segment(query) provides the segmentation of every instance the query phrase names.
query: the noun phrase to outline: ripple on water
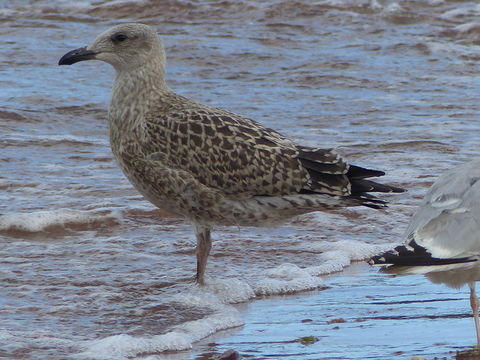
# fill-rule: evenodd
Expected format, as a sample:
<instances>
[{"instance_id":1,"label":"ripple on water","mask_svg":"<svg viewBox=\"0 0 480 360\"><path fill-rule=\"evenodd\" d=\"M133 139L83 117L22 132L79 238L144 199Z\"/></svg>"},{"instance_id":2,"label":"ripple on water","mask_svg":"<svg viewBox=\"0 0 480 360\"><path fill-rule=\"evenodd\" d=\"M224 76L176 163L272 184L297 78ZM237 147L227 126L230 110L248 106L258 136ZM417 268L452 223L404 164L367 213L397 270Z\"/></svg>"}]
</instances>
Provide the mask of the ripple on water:
<instances>
[{"instance_id":1,"label":"ripple on water","mask_svg":"<svg viewBox=\"0 0 480 360\"><path fill-rule=\"evenodd\" d=\"M363 0L287 1L282 0L254 1L74 1L5 2L0 9L2 48L0 108L0 283L0 358L79 358L112 359L169 357L163 352L190 348L207 335L248 322L244 329L251 332L208 351L212 353L229 344L255 357L280 353L297 359L310 350L309 358L386 358L399 351L406 356L426 354L443 358L453 347L470 344L469 316L447 292L439 314L414 301L411 321L421 330L429 318L436 316L435 334L459 326L454 335L441 340L411 331L412 325L401 321L407 303L392 305L418 295L422 300L442 291L416 279L399 281L362 270L345 279L338 275L325 278L325 274L337 272L400 240L409 216L437 175L452 166L477 155L478 143L478 6L470 2L428 1L391 2ZM215 233L207 289L198 289L193 283L196 241L188 222L152 207L129 184L115 164L108 146L107 105L114 72L106 65L93 62L69 68L56 66L60 56L70 49L86 45L100 32L120 21L141 21L154 25L164 37L168 55L168 78L171 88L201 102L233 110L279 130L304 145L334 147L355 164L386 170L385 182L393 182L410 189L406 194L385 197L392 203L385 212L359 208L306 215L276 229L221 227ZM301 345L290 337L312 336L313 329L319 333L319 347ZM327 289L290 300L282 296L327 285ZM291 310L281 328L272 319ZM189 352L171 354L178 359L192 357ZM325 324L342 316L346 323ZM261 309L269 301L279 307ZM380 298L386 305L372 304ZM359 355L356 349L370 349Z\"/></svg>"}]
</instances>

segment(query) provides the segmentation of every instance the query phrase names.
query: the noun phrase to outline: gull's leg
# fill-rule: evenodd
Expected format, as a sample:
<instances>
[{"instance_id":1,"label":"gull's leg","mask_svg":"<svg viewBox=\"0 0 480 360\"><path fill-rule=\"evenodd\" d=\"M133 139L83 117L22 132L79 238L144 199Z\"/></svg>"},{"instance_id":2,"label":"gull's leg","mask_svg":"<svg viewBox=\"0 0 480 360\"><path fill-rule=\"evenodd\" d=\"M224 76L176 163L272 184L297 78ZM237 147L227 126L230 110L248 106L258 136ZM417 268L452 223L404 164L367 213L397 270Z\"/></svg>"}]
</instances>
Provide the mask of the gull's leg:
<instances>
[{"instance_id":1,"label":"gull's leg","mask_svg":"<svg viewBox=\"0 0 480 360\"><path fill-rule=\"evenodd\" d=\"M472 282L468 284L470 289L470 302L474 317L477 339L477 347L480 347L480 326L478 308L479 303L478 302L478 297L476 296L475 289L475 282Z\"/></svg>"},{"instance_id":2,"label":"gull's leg","mask_svg":"<svg viewBox=\"0 0 480 360\"><path fill-rule=\"evenodd\" d=\"M196 257L197 255L197 265L196 280L197 284L201 285L205 285L204 277L208 256L210 252L212 244L210 233L210 228L206 226L199 225L195 225L195 232L197 240Z\"/></svg>"}]
</instances>

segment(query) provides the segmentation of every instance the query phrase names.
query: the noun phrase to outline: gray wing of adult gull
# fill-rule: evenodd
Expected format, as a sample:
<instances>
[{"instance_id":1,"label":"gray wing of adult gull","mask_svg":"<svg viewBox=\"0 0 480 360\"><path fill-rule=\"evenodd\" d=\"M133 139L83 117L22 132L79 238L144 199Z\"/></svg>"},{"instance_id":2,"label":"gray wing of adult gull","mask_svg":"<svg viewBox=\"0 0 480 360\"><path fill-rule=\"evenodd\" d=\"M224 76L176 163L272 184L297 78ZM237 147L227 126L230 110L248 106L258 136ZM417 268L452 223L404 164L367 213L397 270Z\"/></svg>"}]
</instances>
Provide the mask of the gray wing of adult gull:
<instances>
[{"instance_id":1,"label":"gray wing of adult gull","mask_svg":"<svg viewBox=\"0 0 480 360\"><path fill-rule=\"evenodd\" d=\"M407 227L404 244L382 254L370 258L370 265L384 265L383 271L388 273L401 274L425 274L431 281L457 287L468 284L470 289L470 302L474 318L477 337L477 346L480 346L480 323L478 311L478 299L475 292L475 284L480 278L480 268L478 260L480 256L480 158L456 167L442 174L429 190Z\"/></svg>"},{"instance_id":2,"label":"gray wing of adult gull","mask_svg":"<svg viewBox=\"0 0 480 360\"><path fill-rule=\"evenodd\" d=\"M433 257L440 258L476 257L480 255L480 158L456 167L446 172L435 182L426 195L422 203L410 222L405 234L407 246L412 240L418 245L427 249Z\"/></svg>"},{"instance_id":3,"label":"gray wing of adult gull","mask_svg":"<svg viewBox=\"0 0 480 360\"><path fill-rule=\"evenodd\" d=\"M397 247L393 250L372 258L372 263L381 264L411 265L415 266L455 263L476 260L480 255L480 158L456 167L442 174L428 191L411 220L404 235L404 244Z\"/></svg>"}]
</instances>

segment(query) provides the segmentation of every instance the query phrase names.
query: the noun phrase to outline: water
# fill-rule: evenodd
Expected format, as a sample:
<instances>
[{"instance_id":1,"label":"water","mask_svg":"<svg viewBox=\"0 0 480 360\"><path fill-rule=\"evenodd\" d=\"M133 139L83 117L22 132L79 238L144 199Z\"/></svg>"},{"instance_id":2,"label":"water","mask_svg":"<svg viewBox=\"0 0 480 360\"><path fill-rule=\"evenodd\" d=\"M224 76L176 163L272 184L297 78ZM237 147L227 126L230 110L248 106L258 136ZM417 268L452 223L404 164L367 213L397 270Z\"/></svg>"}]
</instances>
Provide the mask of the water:
<instances>
[{"instance_id":1,"label":"water","mask_svg":"<svg viewBox=\"0 0 480 360\"><path fill-rule=\"evenodd\" d=\"M209 359L204 355L221 353L227 349L236 349L247 359L343 359L409 359L413 356L423 356L428 359L459 359L465 351L468 340L474 341L474 326L469 309L467 292L453 291L443 286L432 284L422 278L412 281L412 277L388 277L368 269L366 264L355 264L343 272L327 278L329 287L306 294L276 296L258 300L251 304L243 313L247 325L231 333L223 333L219 339L200 342L197 347L203 354L195 359ZM314 338L311 343L301 343L302 338Z\"/></svg>"},{"instance_id":2,"label":"water","mask_svg":"<svg viewBox=\"0 0 480 360\"><path fill-rule=\"evenodd\" d=\"M252 328L250 319L266 315L261 309L265 301L282 313L289 300L270 296L295 293L297 306L307 312L329 296L350 297L350 286L341 286L342 276L327 276L398 242L414 208L439 173L477 155L479 101L478 70L480 26L477 22L480 7L473 2L431 0L402 2L338 0L254 1L58 1L0 1L2 51L0 55L0 313L0 355L7 358L110 359L135 358L161 359L169 349L179 360L212 350L198 341L211 334L220 334L215 341L248 352L237 340L228 340L222 330L247 324L230 335L239 339ZM207 270L208 289L199 289L193 285L195 240L189 224L155 209L132 188L111 158L105 119L114 72L106 64L87 62L68 67L57 67L58 59L69 50L88 44L98 33L122 21L140 21L154 26L164 38L168 57L168 82L175 91L209 105L225 108L257 120L295 139L299 144L338 148L352 163L387 171L385 180L410 189L407 194L386 196L392 203L387 211L360 209L306 215L275 229L220 227L214 233L214 247ZM474 344L466 292L431 285L420 277L406 277L400 282L418 286L418 302L424 293L458 298L463 317L448 320L460 328L442 347L433 348L436 341L419 330L416 342L399 341L395 347L403 356L420 355L451 356L448 349ZM381 281L386 276L364 268L353 276L376 292L402 296L391 289L399 280ZM322 352L344 358L360 358L365 355L338 346L335 339L313 349L313 358ZM365 326L371 346L383 344L373 339L398 324L394 321L376 326ZM274 340L256 348L256 357L275 354ZM422 313L419 322L431 326L431 313ZM442 308L439 301L440 319L447 319L451 309ZM381 351L370 358L386 358ZM322 315L320 305L312 317ZM331 289L317 291L324 284Z\"/></svg>"}]
</instances>

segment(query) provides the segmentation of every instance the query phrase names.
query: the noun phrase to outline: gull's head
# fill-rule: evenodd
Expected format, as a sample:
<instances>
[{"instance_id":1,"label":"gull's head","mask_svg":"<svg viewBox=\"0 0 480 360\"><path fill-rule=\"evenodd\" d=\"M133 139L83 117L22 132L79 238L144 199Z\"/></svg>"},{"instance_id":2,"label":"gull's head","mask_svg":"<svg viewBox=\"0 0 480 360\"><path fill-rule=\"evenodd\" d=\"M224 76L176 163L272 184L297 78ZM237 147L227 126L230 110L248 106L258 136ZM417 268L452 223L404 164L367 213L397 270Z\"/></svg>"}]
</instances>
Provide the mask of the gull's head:
<instances>
[{"instance_id":1,"label":"gull's head","mask_svg":"<svg viewBox=\"0 0 480 360\"><path fill-rule=\"evenodd\" d=\"M125 23L113 27L102 33L88 46L73 50L65 54L59 61L59 65L70 65L80 61L89 60L100 60L109 63L119 72L140 67L148 63L154 62L163 67L165 62L165 57L163 47L161 40L154 29L147 25L138 23Z\"/></svg>"}]
</instances>

